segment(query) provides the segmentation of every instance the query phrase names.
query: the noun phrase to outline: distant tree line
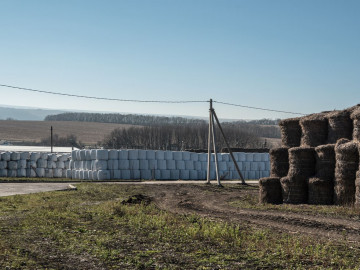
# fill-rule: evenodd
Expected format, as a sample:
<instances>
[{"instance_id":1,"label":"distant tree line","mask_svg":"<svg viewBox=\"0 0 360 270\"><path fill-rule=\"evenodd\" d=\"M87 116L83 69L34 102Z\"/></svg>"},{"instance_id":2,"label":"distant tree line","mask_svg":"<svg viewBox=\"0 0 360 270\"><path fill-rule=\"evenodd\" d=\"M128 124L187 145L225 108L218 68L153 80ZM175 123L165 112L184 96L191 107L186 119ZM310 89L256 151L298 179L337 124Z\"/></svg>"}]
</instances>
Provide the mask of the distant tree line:
<instances>
[{"instance_id":1,"label":"distant tree line","mask_svg":"<svg viewBox=\"0 0 360 270\"><path fill-rule=\"evenodd\" d=\"M203 124L207 122L200 119L193 119L181 117L171 117L159 116L143 115L127 114L105 113L62 113L55 115L49 115L45 117L44 121L73 121L90 122L113 123L123 124L140 125L146 126L157 125L172 125L195 124Z\"/></svg>"},{"instance_id":2,"label":"distant tree line","mask_svg":"<svg viewBox=\"0 0 360 270\"><path fill-rule=\"evenodd\" d=\"M76 135L72 134L67 135L63 137L62 137L57 134L53 134L53 144L54 146L63 147L71 147L82 148L83 144L78 139ZM17 142L14 144L19 145L24 145L43 146L50 146L51 144L51 139L49 135L48 137L44 138L41 139L40 142Z\"/></svg>"},{"instance_id":3,"label":"distant tree line","mask_svg":"<svg viewBox=\"0 0 360 270\"><path fill-rule=\"evenodd\" d=\"M102 143L103 147L116 149L127 148L170 150L201 149L207 149L208 131L208 125L204 123L195 125L193 124L182 125L150 126L139 128L132 127L127 129L114 129L109 135L105 137ZM256 148L260 148L264 147L264 140L244 130L242 130L235 126L225 125L223 128L231 147ZM220 149L226 147L225 143L218 129L216 129L217 147Z\"/></svg>"}]
</instances>

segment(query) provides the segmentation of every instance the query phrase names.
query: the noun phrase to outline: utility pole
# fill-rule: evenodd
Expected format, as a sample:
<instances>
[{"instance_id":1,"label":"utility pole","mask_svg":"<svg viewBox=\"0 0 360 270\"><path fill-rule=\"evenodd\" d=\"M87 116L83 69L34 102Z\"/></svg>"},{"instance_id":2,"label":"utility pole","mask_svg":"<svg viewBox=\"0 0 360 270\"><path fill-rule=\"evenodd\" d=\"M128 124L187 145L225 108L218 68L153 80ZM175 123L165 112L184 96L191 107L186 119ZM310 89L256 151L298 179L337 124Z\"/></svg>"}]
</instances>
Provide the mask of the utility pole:
<instances>
[{"instance_id":1,"label":"utility pole","mask_svg":"<svg viewBox=\"0 0 360 270\"><path fill-rule=\"evenodd\" d=\"M51 134L50 138L51 148L51 153L53 153L53 128L51 125Z\"/></svg>"}]
</instances>

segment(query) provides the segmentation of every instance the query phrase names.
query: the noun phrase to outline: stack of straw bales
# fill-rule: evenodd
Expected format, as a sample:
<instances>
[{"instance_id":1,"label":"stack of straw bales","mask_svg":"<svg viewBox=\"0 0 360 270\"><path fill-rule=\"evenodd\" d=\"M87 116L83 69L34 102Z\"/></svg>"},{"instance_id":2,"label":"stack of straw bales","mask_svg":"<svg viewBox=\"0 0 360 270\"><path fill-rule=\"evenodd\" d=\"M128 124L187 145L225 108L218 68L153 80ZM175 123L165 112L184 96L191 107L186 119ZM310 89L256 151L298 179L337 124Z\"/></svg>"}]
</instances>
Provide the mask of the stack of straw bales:
<instances>
[{"instance_id":1,"label":"stack of straw bales","mask_svg":"<svg viewBox=\"0 0 360 270\"><path fill-rule=\"evenodd\" d=\"M324 113L314 114L301 118L300 123L302 131L301 142L301 146L306 147L315 147L326 143L328 135L328 122L326 117Z\"/></svg>"},{"instance_id":2,"label":"stack of straw bales","mask_svg":"<svg viewBox=\"0 0 360 270\"><path fill-rule=\"evenodd\" d=\"M356 173L355 190L355 205L356 207L360 207L360 165L359 163L359 167L357 172ZM360 156L360 144L358 144L358 150Z\"/></svg>"},{"instance_id":3,"label":"stack of straw bales","mask_svg":"<svg viewBox=\"0 0 360 270\"><path fill-rule=\"evenodd\" d=\"M264 178L260 179L259 184L259 199L260 203L264 203L281 204L282 202L282 192L280 182L280 178L278 177L267 177L269 178Z\"/></svg>"},{"instance_id":4,"label":"stack of straw bales","mask_svg":"<svg viewBox=\"0 0 360 270\"><path fill-rule=\"evenodd\" d=\"M353 135L353 140L359 141L360 143L360 108L356 108L351 114L351 118L353 121L353 130L352 137Z\"/></svg>"},{"instance_id":5,"label":"stack of straw bales","mask_svg":"<svg viewBox=\"0 0 360 270\"><path fill-rule=\"evenodd\" d=\"M335 147L336 159L335 178L334 195L334 203L337 205L349 205L354 203L355 197L355 188L356 172L359 166L359 160L358 143L354 141L350 141L346 139L340 139L337 143Z\"/></svg>"},{"instance_id":6,"label":"stack of straw bales","mask_svg":"<svg viewBox=\"0 0 360 270\"><path fill-rule=\"evenodd\" d=\"M300 123L300 118L289 118L291 119L286 119L279 122L279 124L281 132L282 143L284 147L296 147L300 146L301 136L302 133Z\"/></svg>"},{"instance_id":7,"label":"stack of straw bales","mask_svg":"<svg viewBox=\"0 0 360 270\"><path fill-rule=\"evenodd\" d=\"M269 153L270 157L270 177L278 177L280 178L285 176L288 174L289 166L288 149L290 148L288 148L284 147L280 148L271 149Z\"/></svg>"},{"instance_id":8,"label":"stack of straw bales","mask_svg":"<svg viewBox=\"0 0 360 270\"><path fill-rule=\"evenodd\" d=\"M319 146L315 148L316 154L316 173L315 177L309 178L308 187L308 204L321 204L328 205L333 203L334 180L335 162L335 146L336 145L332 144L325 145Z\"/></svg>"},{"instance_id":9,"label":"stack of straw bales","mask_svg":"<svg viewBox=\"0 0 360 270\"><path fill-rule=\"evenodd\" d=\"M288 175L280 180L282 188L283 194L283 199L284 203L306 203L308 199L308 192L307 181L309 177L315 175L315 152L314 148L310 147L296 147L289 149L289 170Z\"/></svg>"},{"instance_id":10,"label":"stack of straw bales","mask_svg":"<svg viewBox=\"0 0 360 270\"><path fill-rule=\"evenodd\" d=\"M342 111L334 111L327 114L326 116L328 120L328 143L331 144L335 144L338 140L342 138L351 139L352 137L353 125L352 121L350 117L350 113L347 109Z\"/></svg>"}]
</instances>

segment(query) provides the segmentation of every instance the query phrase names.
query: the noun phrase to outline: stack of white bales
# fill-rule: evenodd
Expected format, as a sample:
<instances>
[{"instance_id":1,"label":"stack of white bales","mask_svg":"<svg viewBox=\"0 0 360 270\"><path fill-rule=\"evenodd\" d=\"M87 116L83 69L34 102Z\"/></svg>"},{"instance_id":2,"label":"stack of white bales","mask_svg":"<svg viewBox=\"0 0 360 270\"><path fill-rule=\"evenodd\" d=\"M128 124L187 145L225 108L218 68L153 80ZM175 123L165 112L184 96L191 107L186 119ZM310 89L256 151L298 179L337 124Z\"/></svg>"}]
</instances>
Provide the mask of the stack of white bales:
<instances>
[{"instance_id":1,"label":"stack of white bales","mask_svg":"<svg viewBox=\"0 0 360 270\"><path fill-rule=\"evenodd\" d=\"M69 169L66 173L66 177L75 179L92 180L107 180L112 179L137 180L142 179L147 180L151 179L164 180L205 180L207 176L207 154L177 151L145 150L114 150L95 149L91 150L74 150L72 153L72 158ZM234 153L235 158L245 179L256 179L269 176L270 166L268 153ZM220 175L222 179L240 179L230 156L226 153L218 154L219 168ZM212 163L210 175L212 180L216 178L214 162ZM212 155L212 161L214 161L214 155Z\"/></svg>"},{"instance_id":2,"label":"stack of white bales","mask_svg":"<svg viewBox=\"0 0 360 270\"><path fill-rule=\"evenodd\" d=\"M70 160L70 155L68 154L41 153L37 152L2 152L0 155L0 177L38 177L57 178L61 178L66 176L66 171L69 167Z\"/></svg>"}]
</instances>

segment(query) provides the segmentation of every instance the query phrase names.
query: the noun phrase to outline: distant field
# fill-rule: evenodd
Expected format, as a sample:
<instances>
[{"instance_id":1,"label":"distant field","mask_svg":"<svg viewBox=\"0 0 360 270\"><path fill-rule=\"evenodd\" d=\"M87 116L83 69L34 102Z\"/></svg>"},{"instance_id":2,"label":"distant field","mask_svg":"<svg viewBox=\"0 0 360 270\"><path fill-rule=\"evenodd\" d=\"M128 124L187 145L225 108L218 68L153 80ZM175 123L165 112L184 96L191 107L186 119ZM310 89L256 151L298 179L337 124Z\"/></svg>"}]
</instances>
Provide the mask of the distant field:
<instances>
[{"instance_id":1,"label":"distant field","mask_svg":"<svg viewBox=\"0 0 360 270\"><path fill-rule=\"evenodd\" d=\"M67 135L74 134L83 144L95 144L103 139L105 135L106 135L116 128L128 128L134 125L116 124L105 123L85 122L55 121L14 121L0 120L0 140L5 140L17 142L22 141L29 141L38 142L43 138L50 136L50 127L53 126L54 134L58 134L61 138Z\"/></svg>"}]
</instances>

